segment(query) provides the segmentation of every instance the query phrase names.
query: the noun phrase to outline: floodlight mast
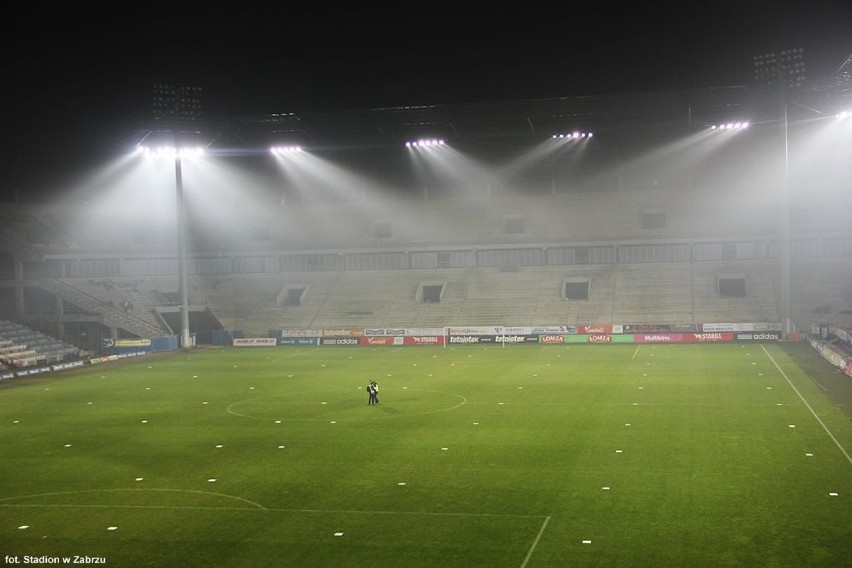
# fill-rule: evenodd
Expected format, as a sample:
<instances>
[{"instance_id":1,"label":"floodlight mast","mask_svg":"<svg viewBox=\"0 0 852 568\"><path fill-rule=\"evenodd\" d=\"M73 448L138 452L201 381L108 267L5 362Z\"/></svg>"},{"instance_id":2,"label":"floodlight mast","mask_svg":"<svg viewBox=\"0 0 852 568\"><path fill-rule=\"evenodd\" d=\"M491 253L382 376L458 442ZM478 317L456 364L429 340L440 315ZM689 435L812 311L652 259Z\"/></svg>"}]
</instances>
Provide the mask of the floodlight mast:
<instances>
[{"instance_id":1,"label":"floodlight mast","mask_svg":"<svg viewBox=\"0 0 852 568\"><path fill-rule=\"evenodd\" d=\"M200 108L198 97L201 89L189 87L176 87L165 85L155 85L155 116L159 110L166 118L170 117L174 119L175 180L176 196L178 277L180 329L179 330L179 346L187 350L193 346L190 335L187 264L186 253L186 209L183 191L181 153L181 131L184 121L197 119Z\"/></svg>"},{"instance_id":2,"label":"floodlight mast","mask_svg":"<svg viewBox=\"0 0 852 568\"><path fill-rule=\"evenodd\" d=\"M791 198L789 152L788 105L790 90L801 86L805 79L805 69L803 48L783 50L777 57L775 53L754 57L755 79L765 85L777 88L780 111L780 120L783 148L783 168L781 184L781 223L780 240L781 272L781 312L783 331L785 337L794 332L792 320L791 279L791 245L790 206Z\"/></svg>"}]
</instances>

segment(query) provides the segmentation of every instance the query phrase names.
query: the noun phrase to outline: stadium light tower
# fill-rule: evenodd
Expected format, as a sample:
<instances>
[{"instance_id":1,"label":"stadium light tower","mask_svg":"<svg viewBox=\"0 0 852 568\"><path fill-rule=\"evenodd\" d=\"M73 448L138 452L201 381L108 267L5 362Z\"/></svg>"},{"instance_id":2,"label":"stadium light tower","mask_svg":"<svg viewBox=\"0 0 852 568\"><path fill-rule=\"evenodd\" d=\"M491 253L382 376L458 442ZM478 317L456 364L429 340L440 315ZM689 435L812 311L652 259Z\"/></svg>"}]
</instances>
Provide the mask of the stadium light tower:
<instances>
[{"instance_id":1,"label":"stadium light tower","mask_svg":"<svg viewBox=\"0 0 852 568\"><path fill-rule=\"evenodd\" d=\"M180 348L191 348L189 323L188 286L186 251L186 217L182 178L181 159L181 140L183 131L193 127L201 118L201 89L197 87L176 86L159 84L154 86L153 101L154 121L163 121L171 126L174 138L175 174L177 217L177 243L180 326L179 335Z\"/></svg>"},{"instance_id":2,"label":"stadium light tower","mask_svg":"<svg viewBox=\"0 0 852 568\"><path fill-rule=\"evenodd\" d=\"M788 107L790 93L803 86L806 78L806 71L804 59L804 50L800 48L782 50L779 54L769 53L753 57L755 83L777 90L779 101L783 146L782 205L781 234L781 312L784 336L793 332L792 317L791 282L790 189Z\"/></svg>"}]
</instances>

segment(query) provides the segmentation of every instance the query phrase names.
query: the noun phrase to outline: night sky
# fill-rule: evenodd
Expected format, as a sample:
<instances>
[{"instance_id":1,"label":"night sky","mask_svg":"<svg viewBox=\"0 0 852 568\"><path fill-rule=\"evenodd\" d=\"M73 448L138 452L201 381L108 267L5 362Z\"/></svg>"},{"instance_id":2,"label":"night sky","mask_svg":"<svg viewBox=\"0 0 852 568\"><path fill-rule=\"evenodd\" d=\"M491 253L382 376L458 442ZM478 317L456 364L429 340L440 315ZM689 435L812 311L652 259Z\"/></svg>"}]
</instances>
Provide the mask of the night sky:
<instances>
[{"instance_id":1,"label":"night sky","mask_svg":"<svg viewBox=\"0 0 852 568\"><path fill-rule=\"evenodd\" d=\"M135 10L41 14L31 7L14 22L14 32L4 35L5 70L0 200L8 202L15 188L24 196L61 188L63 176L80 162L100 153L125 131L129 134L151 117L152 85L159 83L198 85L204 89L204 115L214 117L420 105L489 102L748 84L752 80L752 56L795 47L804 47L808 77L831 76L852 52L852 2L800 2L795 9L779 3L742 2L743 6L705 3L654 11L619 10L611 6L600 10L565 8L565 15L555 16L543 9L532 13L482 17L455 15L443 5L434 14L412 7L406 13L352 15L275 13L262 8L236 13L215 13L211 8L188 9L148 6Z\"/></svg>"}]
</instances>

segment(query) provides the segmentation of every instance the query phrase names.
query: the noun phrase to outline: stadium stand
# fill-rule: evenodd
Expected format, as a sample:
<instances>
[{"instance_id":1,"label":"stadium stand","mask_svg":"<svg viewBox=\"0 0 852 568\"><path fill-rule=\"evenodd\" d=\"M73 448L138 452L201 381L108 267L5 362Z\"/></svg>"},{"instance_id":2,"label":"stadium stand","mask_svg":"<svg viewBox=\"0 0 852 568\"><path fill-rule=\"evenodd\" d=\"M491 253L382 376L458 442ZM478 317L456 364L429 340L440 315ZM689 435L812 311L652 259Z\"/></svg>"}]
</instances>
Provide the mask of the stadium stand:
<instances>
[{"instance_id":1,"label":"stadium stand","mask_svg":"<svg viewBox=\"0 0 852 568\"><path fill-rule=\"evenodd\" d=\"M780 163L749 148L778 150L778 128L770 127L703 149L699 157L685 158L683 140L710 140L702 130L721 108L747 109L770 124L777 119L777 101L740 87L631 96L528 101L521 105L483 105L373 110L368 113L316 115L299 123L319 141L334 133L383 148L398 147L412 125L441 123L426 118L451 116L460 151L448 161L478 157L498 163L511 161L535 143L545 147L544 127L565 126L564 117L595 116L608 130L586 145L583 168L568 159L569 147L527 171L484 184L411 177L409 155L403 154L405 190L396 194L378 180L370 187L371 174L399 167L399 152L389 150L373 163L354 161L355 176L339 175L324 194L326 179L306 184L305 192L271 180L192 202L191 167L186 171L189 200L188 307L193 331L236 330L255 337L285 327L439 327L465 325L668 324L779 322L784 317L783 252L789 250L792 318L802 330L822 322L852 328L852 238L847 213L852 205L846 179L808 183L785 203L772 172ZM145 338L176 334L179 308L174 199L132 192L135 207L106 190L94 203L98 188L87 188L85 198L40 204L11 204L0 211L0 316L95 350L104 338ZM242 136L280 126L281 117L243 117L237 121ZM280 180L280 170L265 178L256 156L249 166L261 179ZM789 208L789 247L783 247L785 207Z\"/></svg>"},{"instance_id":2,"label":"stadium stand","mask_svg":"<svg viewBox=\"0 0 852 568\"><path fill-rule=\"evenodd\" d=\"M27 367L43 363L55 363L75 359L81 355L81 350L74 346L19 324L10 321L0 320L0 365L4 369Z\"/></svg>"}]
</instances>

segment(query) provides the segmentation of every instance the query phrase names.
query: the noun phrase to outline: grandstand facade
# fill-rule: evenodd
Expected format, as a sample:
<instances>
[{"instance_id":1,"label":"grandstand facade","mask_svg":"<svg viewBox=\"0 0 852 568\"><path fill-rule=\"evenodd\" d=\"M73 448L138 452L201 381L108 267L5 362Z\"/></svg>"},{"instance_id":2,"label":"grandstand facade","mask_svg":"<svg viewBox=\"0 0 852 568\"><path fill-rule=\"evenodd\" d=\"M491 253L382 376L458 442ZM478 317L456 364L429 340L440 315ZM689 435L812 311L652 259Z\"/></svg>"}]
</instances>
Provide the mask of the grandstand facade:
<instances>
[{"instance_id":1,"label":"grandstand facade","mask_svg":"<svg viewBox=\"0 0 852 568\"><path fill-rule=\"evenodd\" d=\"M780 323L788 316L800 331L819 324L852 325L852 175L842 156L852 149L852 128L840 129L829 120L848 100L848 92L813 85L796 93L796 106L764 86L544 100L234 118L207 126L211 153L247 175L220 175L216 191L205 192L213 183L186 164L190 332L202 339L219 330L233 330L255 338L285 328L511 326L662 324L687 327L709 322ZM167 175L134 192L132 199L118 196L116 178L73 189L54 203L13 203L0 211L0 317L94 351L107 339L171 336L177 334L178 289L175 215L154 194L175 189ZM298 144L334 173L312 177L294 175L264 151L272 143ZM437 162L404 147L404 141L422 137L445 140L452 153ZM730 120L749 121L747 132L713 132L712 127ZM580 141L552 136L581 130L595 134ZM813 108L824 109L819 121L811 116Z\"/></svg>"}]
</instances>

